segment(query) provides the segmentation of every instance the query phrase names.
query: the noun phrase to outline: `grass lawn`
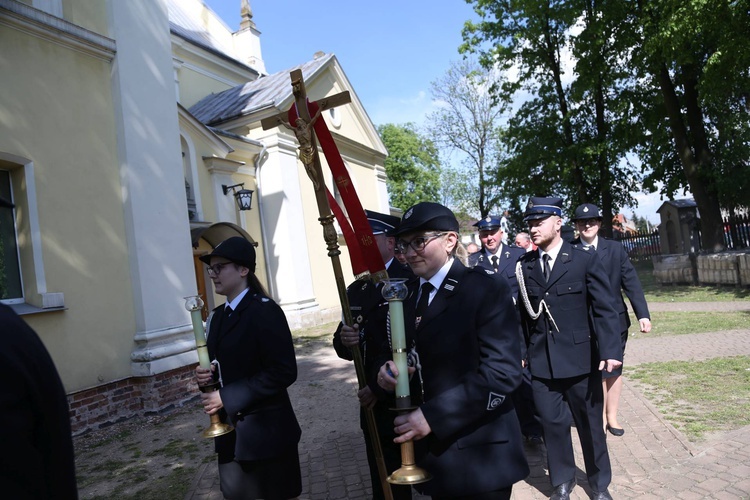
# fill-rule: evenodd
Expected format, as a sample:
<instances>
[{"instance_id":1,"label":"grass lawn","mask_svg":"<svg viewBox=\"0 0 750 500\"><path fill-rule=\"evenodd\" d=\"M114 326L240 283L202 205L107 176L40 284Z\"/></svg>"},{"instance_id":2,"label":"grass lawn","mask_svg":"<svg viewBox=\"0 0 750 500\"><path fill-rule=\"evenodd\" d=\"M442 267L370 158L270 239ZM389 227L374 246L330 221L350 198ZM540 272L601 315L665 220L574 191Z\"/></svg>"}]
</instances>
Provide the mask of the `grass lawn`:
<instances>
[{"instance_id":1,"label":"grass lawn","mask_svg":"<svg viewBox=\"0 0 750 500\"><path fill-rule=\"evenodd\" d=\"M662 285L656 282L653 276L653 265L650 261L634 263L648 302L698 302L721 301L733 301L750 300L750 288L744 287L705 285L700 286L682 285Z\"/></svg>"},{"instance_id":2,"label":"grass lawn","mask_svg":"<svg viewBox=\"0 0 750 500\"><path fill-rule=\"evenodd\" d=\"M625 367L625 376L636 385L659 410L665 418L692 441L699 441L715 432L727 432L750 424L750 356L739 356L728 358L720 358L699 362L686 362L680 361L643 364Z\"/></svg>"},{"instance_id":3,"label":"grass lawn","mask_svg":"<svg viewBox=\"0 0 750 500\"><path fill-rule=\"evenodd\" d=\"M637 321L631 312L630 316L632 325L630 331L631 336L635 331L637 336L650 337L721 331L750 328L750 311L726 311L721 313L700 311L694 312L681 312L651 311L652 330L647 335L637 332Z\"/></svg>"}]
</instances>

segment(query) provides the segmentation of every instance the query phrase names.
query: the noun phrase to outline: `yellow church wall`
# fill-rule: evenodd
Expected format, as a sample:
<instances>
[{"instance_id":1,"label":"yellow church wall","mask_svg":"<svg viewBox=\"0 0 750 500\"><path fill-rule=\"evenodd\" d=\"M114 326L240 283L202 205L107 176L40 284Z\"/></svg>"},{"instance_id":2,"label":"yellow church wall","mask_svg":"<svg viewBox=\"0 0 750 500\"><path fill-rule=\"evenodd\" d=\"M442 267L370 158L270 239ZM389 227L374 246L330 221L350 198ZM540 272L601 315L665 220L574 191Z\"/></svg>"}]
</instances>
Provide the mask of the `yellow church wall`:
<instances>
[{"instance_id":1,"label":"yellow church wall","mask_svg":"<svg viewBox=\"0 0 750 500\"><path fill-rule=\"evenodd\" d=\"M56 45L16 30L0 29L0 66L14 69L3 74L3 91L0 97L0 152L33 161L42 254L47 291L64 293L65 310L27 315L23 318L38 332L56 363L68 392L128 376L135 329L133 301L124 223L109 63ZM19 237L23 269L31 266L31 240L28 230L28 205L22 168L12 172L20 230ZM24 278L28 302L40 306L34 278L25 273Z\"/></svg>"},{"instance_id":2,"label":"yellow church wall","mask_svg":"<svg viewBox=\"0 0 750 500\"><path fill-rule=\"evenodd\" d=\"M107 5L105 1L99 0L62 0L63 14L63 18L72 23L104 36L111 36L109 32L108 22Z\"/></svg>"}]
</instances>

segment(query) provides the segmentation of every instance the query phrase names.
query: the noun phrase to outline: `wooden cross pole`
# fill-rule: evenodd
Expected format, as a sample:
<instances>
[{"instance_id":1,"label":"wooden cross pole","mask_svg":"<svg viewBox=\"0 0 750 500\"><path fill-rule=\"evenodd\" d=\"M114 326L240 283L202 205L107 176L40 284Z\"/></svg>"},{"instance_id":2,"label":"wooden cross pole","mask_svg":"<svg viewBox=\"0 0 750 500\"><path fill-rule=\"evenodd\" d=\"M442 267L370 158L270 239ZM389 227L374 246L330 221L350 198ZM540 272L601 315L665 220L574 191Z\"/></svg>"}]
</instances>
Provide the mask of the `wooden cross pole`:
<instances>
[{"instance_id":1,"label":"wooden cross pole","mask_svg":"<svg viewBox=\"0 0 750 500\"><path fill-rule=\"evenodd\" d=\"M290 74L298 117L295 124L289 124L286 112L262 120L261 124L264 130L281 125L294 131L299 143L299 156L313 185L320 217L318 219L323 227L323 234L331 261L345 324L352 325L353 321L339 256L338 235L333 225L334 219L327 197L325 184L313 126L322 111L351 102L350 93L346 91L317 101L319 109L315 116L311 117L308 108L307 97L301 70L294 70ZM388 472L385 466L381 444L372 409L366 408L365 413L368 430L371 440L382 487L386 500L392 500L392 491L387 480ZM350 348L360 389L367 385L364 363L358 346Z\"/></svg>"}]
</instances>

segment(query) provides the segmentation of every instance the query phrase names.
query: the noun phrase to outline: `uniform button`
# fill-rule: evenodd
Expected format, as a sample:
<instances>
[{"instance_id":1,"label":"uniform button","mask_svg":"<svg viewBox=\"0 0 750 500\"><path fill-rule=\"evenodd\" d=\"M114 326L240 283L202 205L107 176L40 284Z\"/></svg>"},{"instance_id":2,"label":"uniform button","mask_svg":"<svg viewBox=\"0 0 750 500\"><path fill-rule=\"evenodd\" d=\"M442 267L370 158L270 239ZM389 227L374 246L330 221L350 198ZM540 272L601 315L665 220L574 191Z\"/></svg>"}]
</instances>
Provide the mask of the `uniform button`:
<instances>
[{"instance_id":1,"label":"uniform button","mask_svg":"<svg viewBox=\"0 0 750 500\"><path fill-rule=\"evenodd\" d=\"M547 292L544 294L548 296L549 294L549 292Z\"/></svg>"}]
</instances>

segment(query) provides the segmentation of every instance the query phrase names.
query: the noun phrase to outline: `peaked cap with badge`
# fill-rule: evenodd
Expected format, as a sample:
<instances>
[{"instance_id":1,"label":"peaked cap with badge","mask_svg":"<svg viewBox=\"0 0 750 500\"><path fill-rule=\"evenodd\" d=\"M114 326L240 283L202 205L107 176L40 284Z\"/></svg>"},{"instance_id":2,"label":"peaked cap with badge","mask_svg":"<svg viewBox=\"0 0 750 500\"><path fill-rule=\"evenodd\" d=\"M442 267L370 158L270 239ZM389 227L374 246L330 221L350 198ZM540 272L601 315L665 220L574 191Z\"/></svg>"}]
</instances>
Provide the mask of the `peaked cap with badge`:
<instances>
[{"instance_id":1,"label":"peaked cap with badge","mask_svg":"<svg viewBox=\"0 0 750 500\"><path fill-rule=\"evenodd\" d=\"M478 231L486 230L491 231L495 231L501 228L501 222L500 218L493 216L488 216L476 222L473 226L477 227Z\"/></svg>"},{"instance_id":2,"label":"peaked cap with badge","mask_svg":"<svg viewBox=\"0 0 750 500\"><path fill-rule=\"evenodd\" d=\"M399 236L411 232L422 230L453 231L458 233L459 227L458 222L452 211L446 207L440 204L432 202L421 202L407 209L398 228L393 232L393 236Z\"/></svg>"},{"instance_id":3,"label":"peaked cap with badge","mask_svg":"<svg viewBox=\"0 0 750 500\"><path fill-rule=\"evenodd\" d=\"M573 221L589 219L602 219L602 210L597 206L593 204L589 203L585 203L578 206L575 210L574 215L572 219Z\"/></svg>"},{"instance_id":4,"label":"peaked cap with badge","mask_svg":"<svg viewBox=\"0 0 750 500\"><path fill-rule=\"evenodd\" d=\"M557 197L531 197L528 202L527 205L523 220L527 222L530 220L543 219L554 215L560 217L562 216L562 199Z\"/></svg>"},{"instance_id":5,"label":"peaked cap with badge","mask_svg":"<svg viewBox=\"0 0 750 500\"><path fill-rule=\"evenodd\" d=\"M365 212L370 226L374 235L383 234L390 236L398 227L401 219L398 217L369 210L366 209Z\"/></svg>"}]
</instances>

